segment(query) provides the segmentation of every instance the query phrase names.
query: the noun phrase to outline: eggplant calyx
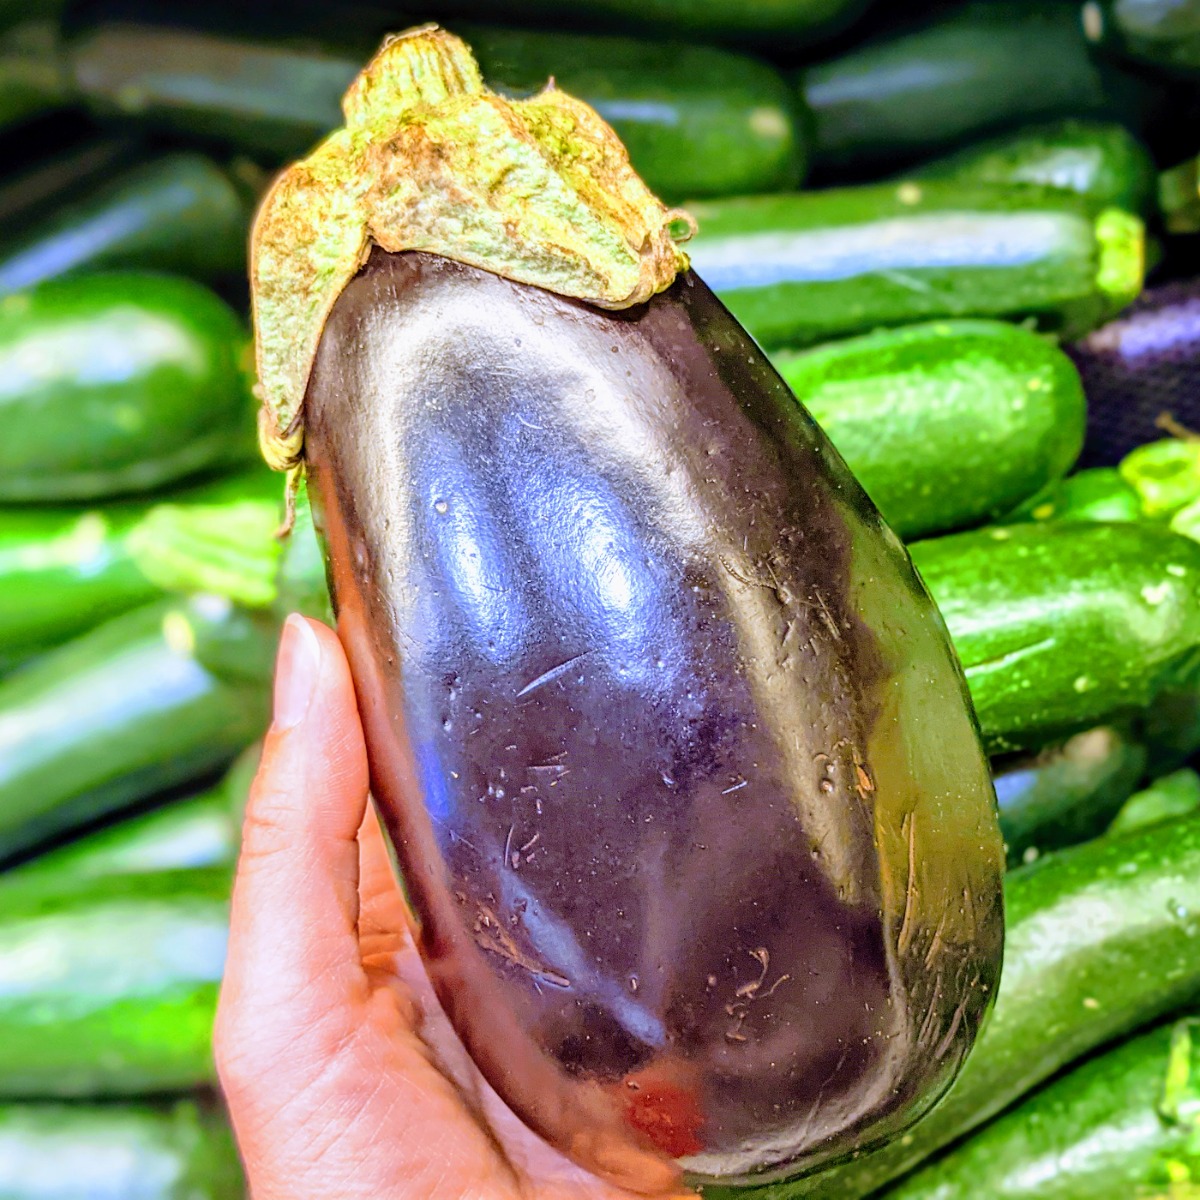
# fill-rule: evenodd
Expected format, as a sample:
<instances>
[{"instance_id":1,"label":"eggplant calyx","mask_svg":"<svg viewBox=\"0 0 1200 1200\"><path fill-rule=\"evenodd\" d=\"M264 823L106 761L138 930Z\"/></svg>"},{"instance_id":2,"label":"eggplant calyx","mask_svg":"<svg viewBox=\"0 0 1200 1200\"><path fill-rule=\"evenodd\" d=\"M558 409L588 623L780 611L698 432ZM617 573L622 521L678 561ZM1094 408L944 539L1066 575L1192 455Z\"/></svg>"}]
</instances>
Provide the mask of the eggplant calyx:
<instances>
[{"instance_id":1,"label":"eggplant calyx","mask_svg":"<svg viewBox=\"0 0 1200 1200\"><path fill-rule=\"evenodd\" d=\"M589 106L549 85L529 99L511 100L488 91L466 43L435 26L426 25L388 39L348 90L342 104L347 123L279 177L259 209L252 237L251 262L263 454L273 468L290 471L303 459L302 401L323 326L334 303L376 244L389 252L412 250L437 254L509 279L611 309L631 307L668 288L688 260L677 244L679 225L694 226L687 214L666 208L638 177L614 131Z\"/></svg>"}]
</instances>

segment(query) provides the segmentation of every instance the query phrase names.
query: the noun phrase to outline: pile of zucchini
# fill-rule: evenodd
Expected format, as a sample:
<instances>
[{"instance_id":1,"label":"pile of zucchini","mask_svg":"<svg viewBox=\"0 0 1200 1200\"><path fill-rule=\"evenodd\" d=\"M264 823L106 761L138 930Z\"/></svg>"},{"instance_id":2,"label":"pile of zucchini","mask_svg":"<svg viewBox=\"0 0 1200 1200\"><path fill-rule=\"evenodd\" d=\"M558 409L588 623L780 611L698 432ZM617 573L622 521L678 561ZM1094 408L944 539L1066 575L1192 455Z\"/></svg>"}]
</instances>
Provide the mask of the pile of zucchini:
<instances>
[{"instance_id":1,"label":"pile of zucchini","mask_svg":"<svg viewBox=\"0 0 1200 1200\"><path fill-rule=\"evenodd\" d=\"M493 87L524 95L553 77L613 123L648 184L697 218L691 259L819 421L911 555L940 607L964 667L994 774L1009 862L1005 969L995 1012L950 1096L902 1138L801 1180L707 1194L748 1200L1179 1196L1200 1177L1200 674L1200 441L1188 430L1187 381L1200 385L1200 291L1197 123L1179 120L1200 102L1200 4L1192 0L929 0L900 15L858 0L513 0L502 8L480 0L419 0L402 14L345 2L268 5L0 0L0 577L0 1200L223 1200L243 1194L236 1152L216 1095L210 1041L242 806L267 720L278 623L292 608L328 617L323 565L303 497L293 535L281 545L282 485L258 460L245 279L248 223L272 172L339 122L339 96L385 30L434 17L468 37ZM1184 400L1157 431L1105 437L1121 394L1152 405L1167 359ZM1151 328L1169 350L1144 388L1123 347Z\"/></svg>"}]
</instances>

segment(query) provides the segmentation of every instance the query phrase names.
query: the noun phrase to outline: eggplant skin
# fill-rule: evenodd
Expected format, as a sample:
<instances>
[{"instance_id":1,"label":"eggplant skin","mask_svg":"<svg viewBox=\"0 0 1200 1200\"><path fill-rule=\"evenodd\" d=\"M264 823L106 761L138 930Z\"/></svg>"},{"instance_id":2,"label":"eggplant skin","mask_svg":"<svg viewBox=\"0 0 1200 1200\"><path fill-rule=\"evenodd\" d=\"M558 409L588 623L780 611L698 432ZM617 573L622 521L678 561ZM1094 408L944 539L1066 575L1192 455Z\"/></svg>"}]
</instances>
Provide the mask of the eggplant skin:
<instances>
[{"instance_id":1,"label":"eggplant skin","mask_svg":"<svg viewBox=\"0 0 1200 1200\"><path fill-rule=\"evenodd\" d=\"M1001 848L990 781L960 672L939 616L903 551L832 448L747 335L693 273L645 305L613 314L429 254L376 251L339 298L326 325L305 400L308 482L366 732L373 788L420 924L420 945L440 1000L485 1076L528 1125L594 1171L636 1188L671 1159L699 1180L755 1181L812 1169L904 1129L945 1090L965 1056L996 991L1002 947Z\"/></svg>"}]
</instances>

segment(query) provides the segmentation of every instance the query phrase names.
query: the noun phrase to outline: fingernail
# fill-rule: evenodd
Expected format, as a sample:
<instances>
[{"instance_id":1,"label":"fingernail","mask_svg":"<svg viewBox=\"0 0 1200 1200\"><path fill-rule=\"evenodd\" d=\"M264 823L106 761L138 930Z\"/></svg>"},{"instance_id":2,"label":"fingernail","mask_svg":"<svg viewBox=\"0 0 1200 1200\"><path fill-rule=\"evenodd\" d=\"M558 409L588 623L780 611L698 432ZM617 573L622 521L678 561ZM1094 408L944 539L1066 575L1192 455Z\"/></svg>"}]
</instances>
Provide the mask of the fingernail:
<instances>
[{"instance_id":1,"label":"fingernail","mask_svg":"<svg viewBox=\"0 0 1200 1200\"><path fill-rule=\"evenodd\" d=\"M274 694L274 729L287 730L299 724L307 714L318 674L321 651L316 635L308 621L298 614L291 614L284 624L276 667Z\"/></svg>"}]
</instances>

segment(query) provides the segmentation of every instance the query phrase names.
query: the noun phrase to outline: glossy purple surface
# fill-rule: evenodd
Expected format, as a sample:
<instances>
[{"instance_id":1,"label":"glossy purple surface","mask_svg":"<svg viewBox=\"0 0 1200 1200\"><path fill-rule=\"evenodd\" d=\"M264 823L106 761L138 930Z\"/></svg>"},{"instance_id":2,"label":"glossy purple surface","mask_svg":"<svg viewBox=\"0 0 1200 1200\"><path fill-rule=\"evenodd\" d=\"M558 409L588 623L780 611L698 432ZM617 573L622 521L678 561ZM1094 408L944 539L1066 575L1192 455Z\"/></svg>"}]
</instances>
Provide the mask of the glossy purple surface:
<instances>
[{"instance_id":1,"label":"glossy purple surface","mask_svg":"<svg viewBox=\"0 0 1200 1200\"><path fill-rule=\"evenodd\" d=\"M1002 857L990 780L943 626L899 544L769 364L704 285L690 273L645 307L613 315L429 255L375 253L330 314L305 403L310 485L368 740L373 786L421 924L422 949L440 998L483 1073L527 1123L586 1165L628 1186L649 1188L676 1169L727 1180L807 1168L906 1126L950 1083L990 1003L1000 967Z\"/></svg>"}]
</instances>

